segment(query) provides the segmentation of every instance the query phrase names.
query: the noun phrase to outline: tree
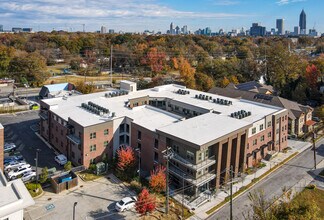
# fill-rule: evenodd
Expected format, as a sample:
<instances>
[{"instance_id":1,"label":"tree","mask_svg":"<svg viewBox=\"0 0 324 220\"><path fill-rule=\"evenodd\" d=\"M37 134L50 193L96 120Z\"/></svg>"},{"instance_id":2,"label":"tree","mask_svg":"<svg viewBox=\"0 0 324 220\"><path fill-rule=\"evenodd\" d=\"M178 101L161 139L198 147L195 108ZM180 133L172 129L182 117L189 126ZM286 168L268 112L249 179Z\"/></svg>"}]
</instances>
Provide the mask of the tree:
<instances>
[{"instance_id":1,"label":"tree","mask_svg":"<svg viewBox=\"0 0 324 220\"><path fill-rule=\"evenodd\" d=\"M143 215L147 213L147 212L151 212L155 209L156 205L156 198L152 195L149 192L145 187L139 195L138 194L138 199L135 205L135 208L138 213Z\"/></svg>"},{"instance_id":2,"label":"tree","mask_svg":"<svg viewBox=\"0 0 324 220\"><path fill-rule=\"evenodd\" d=\"M178 60L178 65L177 63L180 73L180 75L184 82L187 87L190 88L194 89L196 87L195 82L195 70L185 58L181 57Z\"/></svg>"},{"instance_id":3,"label":"tree","mask_svg":"<svg viewBox=\"0 0 324 220\"><path fill-rule=\"evenodd\" d=\"M71 161L68 161L64 166L64 170L66 171L70 171L72 169L72 165Z\"/></svg>"},{"instance_id":4,"label":"tree","mask_svg":"<svg viewBox=\"0 0 324 220\"><path fill-rule=\"evenodd\" d=\"M126 147L122 147L118 150L117 151L117 168L119 171L127 173L128 170L134 167L135 163L135 154L133 148L132 148L128 146Z\"/></svg>"},{"instance_id":5,"label":"tree","mask_svg":"<svg viewBox=\"0 0 324 220\"><path fill-rule=\"evenodd\" d=\"M195 75L195 79L196 89L204 91L208 91L213 87L215 86L214 80L209 75L198 72Z\"/></svg>"},{"instance_id":6,"label":"tree","mask_svg":"<svg viewBox=\"0 0 324 220\"><path fill-rule=\"evenodd\" d=\"M47 181L48 177L48 168L46 167L45 166L42 170L42 172L39 177L40 177L39 182L41 183L45 183Z\"/></svg>"},{"instance_id":7,"label":"tree","mask_svg":"<svg viewBox=\"0 0 324 220\"><path fill-rule=\"evenodd\" d=\"M9 67L10 62L13 57L14 53L14 49L10 47L6 47L2 45L0 45L0 77L7 76L7 72Z\"/></svg>"},{"instance_id":8,"label":"tree","mask_svg":"<svg viewBox=\"0 0 324 220\"><path fill-rule=\"evenodd\" d=\"M223 88L225 88L230 82L228 78L226 77L224 77L220 83L220 86Z\"/></svg>"},{"instance_id":9,"label":"tree","mask_svg":"<svg viewBox=\"0 0 324 220\"><path fill-rule=\"evenodd\" d=\"M308 65L306 68L305 77L309 86L310 86L313 91L317 90L317 88L318 78L320 77L320 73L317 68L313 63L312 65Z\"/></svg>"},{"instance_id":10,"label":"tree","mask_svg":"<svg viewBox=\"0 0 324 220\"><path fill-rule=\"evenodd\" d=\"M166 176L165 171L166 173L166 168L160 165L155 170L151 171L151 175L149 183L151 189L156 192L160 192L165 190L166 188Z\"/></svg>"},{"instance_id":11,"label":"tree","mask_svg":"<svg viewBox=\"0 0 324 220\"><path fill-rule=\"evenodd\" d=\"M144 64L148 65L153 73L161 73L162 71L165 67L166 58L166 54L164 52L158 51L159 50L155 47L149 49L146 55L142 60L142 64Z\"/></svg>"},{"instance_id":12,"label":"tree","mask_svg":"<svg viewBox=\"0 0 324 220\"><path fill-rule=\"evenodd\" d=\"M91 84L87 84L81 81L80 81L78 82L77 82L75 86L76 86L76 90L84 94L86 94L93 93L95 89L95 86Z\"/></svg>"}]
</instances>

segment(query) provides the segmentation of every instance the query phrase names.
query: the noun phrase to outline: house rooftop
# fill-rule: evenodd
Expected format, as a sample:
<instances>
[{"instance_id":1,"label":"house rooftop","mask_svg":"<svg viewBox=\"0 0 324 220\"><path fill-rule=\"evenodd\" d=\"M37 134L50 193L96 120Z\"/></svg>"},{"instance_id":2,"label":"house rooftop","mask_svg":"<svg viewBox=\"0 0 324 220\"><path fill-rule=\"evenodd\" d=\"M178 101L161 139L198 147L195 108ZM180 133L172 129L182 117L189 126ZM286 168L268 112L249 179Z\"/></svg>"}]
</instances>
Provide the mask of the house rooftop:
<instances>
[{"instance_id":1,"label":"house rooftop","mask_svg":"<svg viewBox=\"0 0 324 220\"><path fill-rule=\"evenodd\" d=\"M138 108L131 109L125 104L131 99L148 96L153 99L166 98L171 100L200 108L205 110L205 112L216 112L231 119L230 114L241 110L250 111L251 115L242 119L237 119L233 120L233 123L241 121L252 123L261 119L266 116L282 110L282 108L266 105L261 103L257 103L241 99L240 100L212 94L195 90L188 89L182 86L171 84L152 88L129 93L125 95L106 98L105 96L106 92L95 93L73 97L61 98L55 98L43 100L43 102L50 106L51 111L55 114L67 121L70 118L74 121L85 127L93 125L117 118L122 117L128 117L133 119L136 121L145 120L144 113L141 111L147 111L155 121L165 124L164 120L167 117L172 117L166 120L172 123L175 120L179 120L174 115L162 110L153 110L153 108L142 108L140 112ZM81 107L82 103L88 103L89 101L108 109L110 113L114 112L116 116L108 115L100 116L88 111ZM212 100L218 98L233 102L231 105L223 105L215 103ZM211 100L203 100L194 97L201 95L210 96ZM183 95L176 92L180 89L185 90L190 93ZM152 125L147 126L151 129L153 125L159 127L157 123L152 122Z\"/></svg>"}]
</instances>

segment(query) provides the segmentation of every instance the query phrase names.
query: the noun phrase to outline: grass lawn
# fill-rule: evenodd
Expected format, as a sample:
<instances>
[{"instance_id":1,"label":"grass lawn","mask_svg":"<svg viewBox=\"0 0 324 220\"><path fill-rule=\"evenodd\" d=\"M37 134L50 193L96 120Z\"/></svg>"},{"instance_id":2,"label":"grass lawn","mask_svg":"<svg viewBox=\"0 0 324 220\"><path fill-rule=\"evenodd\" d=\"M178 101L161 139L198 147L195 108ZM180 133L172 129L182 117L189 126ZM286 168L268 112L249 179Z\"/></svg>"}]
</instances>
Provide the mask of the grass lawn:
<instances>
[{"instance_id":1,"label":"grass lawn","mask_svg":"<svg viewBox=\"0 0 324 220\"><path fill-rule=\"evenodd\" d=\"M52 77L51 77L44 82L44 85L50 84L54 83L53 84L69 82L70 83L75 84L78 82L84 82L85 78L84 76L76 75L62 75L64 76ZM110 77L108 76L92 76L94 77L87 76L86 79L87 82L102 81L110 81ZM113 75L113 79L117 80L115 81L123 80L121 79L125 80L129 79L128 76L120 77L122 76L117 75Z\"/></svg>"},{"instance_id":2,"label":"grass lawn","mask_svg":"<svg viewBox=\"0 0 324 220\"><path fill-rule=\"evenodd\" d=\"M32 183L29 183L25 184L25 185L30 194L33 198L38 196L42 194L43 191L41 185L39 184Z\"/></svg>"},{"instance_id":3,"label":"grass lawn","mask_svg":"<svg viewBox=\"0 0 324 220\"><path fill-rule=\"evenodd\" d=\"M324 190L319 189L317 188L313 189L309 189L305 188L301 193L296 196L293 200L299 200L303 201L308 200L314 200L317 205L318 203L318 207L320 208L320 217L321 215L323 220L324 218Z\"/></svg>"},{"instance_id":4,"label":"grass lawn","mask_svg":"<svg viewBox=\"0 0 324 220\"><path fill-rule=\"evenodd\" d=\"M86 170L81 172L80 171L79 176L85 181L92 181L102 177L102 175L96 175L91 172L93 171Z\"/></svg>"}]
</instances>

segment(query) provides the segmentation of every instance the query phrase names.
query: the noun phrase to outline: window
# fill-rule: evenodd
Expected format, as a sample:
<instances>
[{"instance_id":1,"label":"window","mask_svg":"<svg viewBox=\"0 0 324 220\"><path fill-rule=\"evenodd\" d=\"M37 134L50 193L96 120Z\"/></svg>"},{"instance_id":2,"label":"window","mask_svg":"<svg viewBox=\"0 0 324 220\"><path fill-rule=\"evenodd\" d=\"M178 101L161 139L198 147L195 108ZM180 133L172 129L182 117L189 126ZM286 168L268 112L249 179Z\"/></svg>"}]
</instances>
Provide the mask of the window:
<instances>
[{"instance_id":1,"label":"window","mask_svg":"<svg viewBox=\"0 0 324 220\"><path fill-rule=\"evenodd\" d=\"M104 147L108 147L109 143L108 141L104 141Z\"/></svg>"},{"instance_id":2,"label":"window","mask_svg":"<svg viewBox=\"0 0 324 220\"><path fill-rule=\"evenodd\" d=\"M109 133L109 129L105 129L104 131L104 135L108 135Z\"/></svg>"},{"instance_id":3,"label":"window","mask_svg":"<svg viewBox=\"0 0 324 220\"><path fill-rule=\"evenodd\" d=\"M141 143L138 143L137 148L141 149Z\"/></svg>"},{"instance_id":4,"label":"window","mask_svg":"<svg viewBox=\"0 0 324 220\"><path fill-rule=\"evenodd\" d=\"M198 157L199 162L202 158L202 153L200 152L198 156Z\"/></svg>"},{"instance_id":5,"label":"window","mask_svg":"<svg viewBox=\"0 0 324 220\"><path fill-rule=\"evenodd\" d=\"M260 139L260 141L264 141L264 135L262 135Z\"/></svg>"},{"instance_id":6,"label":"window","mask_svg":"<svg viewBox=\"0 0 324 220\"><path fill-rule=\"evenodd\" d=\"M174 152L179 153L179 146L175 145L172 146L174 147L172 147Z\"/></svg>"},{"instance_id":7,"label":"window","mask_svg":"<svg viewBox=\"0 0 324 220\"><path fill-rule=\"evenodd\" d=\"M256 128L252 128L252 134L255 134L256 132Z\"/></svg>"},{"instance_id":8,"label":"window","mask_svg":"<svg viewBox=\"0 0 324 220\"><path fill-rule=\"evenodd\" d=\"M279 117L276 121L277 125L278 123L279 125L280 119Z\"/></svg>"},{"instance_id":9,"label":"window","mask_svg":"<svg viewBox=\"0 0 324 220\"><path fill-rule=\"evenodd\" d=\"M129 136L128 135L124 135L126 136L126 140L125 143L129 145Z\"/></svg>"},{"instance_id":10,"label":"window","mask_svg":"<svg viewBox=\"0 0 324 220\"><path fill-rule=\"evenodd\" d=\"M129 124L126 124L126 132L129 133L130 128Z\"/></svg>"},{"instance_id":11,"label":"window","mask_svg":"<svg viewBox=\"0 0 324 220\"><path fill-rule=\"evenodd\" d=\"M269 139L271 136L271 132L269 132L268 135Z\"/></svg>"},{"instance_id":12,"label":"window","mask_svg":"<svg viewBox=\"0 0 324 220\"><path fill-rule=\"evenodd\" d=\"M284 117L282 117L282 121L284 121Z\"/></svg>"},{"instance_id":13,"label":"window","mask_svg":"<svg viewBox=\"0 0 324 220\"><path fill-rule=\"evenodd\" d=\"M262 123L259 127L261 132L262 129L263 131L264 126Z\"/></svg>"},{"instance_id":14,"label":"window","mask_svg":"<svg viewBox=\"0 0 324 220\"><path fill-rule=\"evenodd\" d=\"M137 136L138 140L141 140L141 131L138 131Z\"/></svg>"},{"instance_id":15,"label":"window","mask_svg":"<svg viewBox=\"0 0 324 220\"><path fill-rule=\"evenodd\" d=\"M95 159L93 158L91 159L90 160L90 164L94 164L95 163Z\"/></svg>"},{"instance_id":16,"label":"window","mask_svg":"<svg viewBox=\"0 0 324 220\"><path fill-rule=\"evenodd\" d=\"M177 106L175 106L175 110L178 111L179 111L179 107Z\"/></svg>"},{"instance_id":17,"label":"window","mask_svg":"<svg viewBox=\"0 0 324 220\"><path fill-rule=\"evenodd\" d=\"M187 158L191 160L194 160L194 153L193 153L189 151L187 151Z\"/></svg>"},{"instance_id":18,"label":"window","mask_svg":"<svg viewBox=\"0 0 324 220\"><path fill-rule=\"evenodd\" d=\"M94 133L90 133L90 139L95 139L96 137L96 132L92 132Z\"/></svg>"},{"instance_id":19,"label":"window","mask_svg":"<svg viewBox=\"0 0 324 220\"><path fill-rule=\"evenodd\" d=\"M205 158L208 158L209 156L209 152L208 148L205 152Z\"/></svg>"},{"instance_id":20,"label":"window","mask_svg":"<svg viewBox=\"0 0 324 220\"><path fill-rule=\"evenodd\" d=\"M154 146L154 148L158 149L158 139L155 139Z\"/></svg>"},{"instance_id":21,"label":"window","mask_svg":"<svg viewBox=\"0 0 324 220\"><path fill-rule=\"evenodd\" d=\"M125 132L125 128L124 124L120 124L119 129L120 134L121 133Z\"/></svg>"},{"instance_id":22,"label":"window","mask_svg":"<svg viewBox=\"0 0 324 220\"><path fill-rule=\"evenodd\" d=\"M287 120L287 114L285 117L285 120Z\"/></svg>"},{"instance_id":23,"label":"window","mask_svg":"<svg viewBox=\"0 0 324 220\"><path fill-rule=\"evenodd\" d=\"M90 148L90 152L96 151L96 145L94 144L95 145L91 145Z\"/></svg>"},{"instance_id":24,"label":"window","mask_svg":"<svg viewBox=\"0 0 324 220\"><path fill-rule=\"evenodd\" d=\"M157 162L159 161L158 154L157 152L154 152L154 161Z\"/></svg>"},{"instance_id":25,"label":"window","mask_svg":"<svg viewBox=\"0 0 324 220\"><path fill-rule=\"evenodd\" d=\"M285 125L285 130L287 130L287 125Z\"/></svg>"},{"instance_id":26,"label":"window","mask_svg":"<svg viewBox=\"0 0 324 220\"><path fill-rule=\"evenodd\" d=\"M271 127L271 122L270 120L267 124L267 127Z\"/></svg>"},{"instance_id":27,"label":"window","mask_svg":"<svg viewBox=\"0 0 324 220\"><path fill-rule=\"evenodd\" d=\"M253 142L253 146L256 145L257 145L257 139L254 139Z\"/></svg>"},{"instance_id":28,"label":"window","mask_svg":"<svg viewBox=\"0 0 324 220\"><path fill-rule=\"evenodd\" d=\"M279 129L276 129L276 134L279 134Z\"/></svg>"},{"instance_id":29,"label":"window","mask_svg":"<svg viewBox=\"0 0 324 220\"><path fill-rule=\"evenodd\" d=\"M119 144L124 144L124 135L120 135L119 140Z\"/></svg>"},{"instance_id":30,"label":"window","mask_svg":"<svg viewBox=\"0 0 324 220\"><path fill-rule=\"evenodd\" d=\"M284 127L282 127L282 131L284 131Z\"/></svg>"}]
</instances>

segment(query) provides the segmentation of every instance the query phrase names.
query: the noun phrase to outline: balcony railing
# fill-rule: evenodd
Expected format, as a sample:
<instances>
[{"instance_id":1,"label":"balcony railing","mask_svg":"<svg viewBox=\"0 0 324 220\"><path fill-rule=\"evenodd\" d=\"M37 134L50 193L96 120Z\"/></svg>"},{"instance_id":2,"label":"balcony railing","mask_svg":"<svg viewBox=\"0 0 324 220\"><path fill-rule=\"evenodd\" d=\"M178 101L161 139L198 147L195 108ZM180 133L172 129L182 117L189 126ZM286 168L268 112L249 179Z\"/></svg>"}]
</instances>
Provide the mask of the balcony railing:
<instances>
[{"instance_id":1,"label":"balcony railing","mask_svg":"<svg viewBox=\"0 0 324 220\"><path fill-rule=\"evenodd\" d=\"M185 166L195 170L198 171L208 167L216 163L215 156L213 156L205 160L204 160L197 164L193 164L193 163L185 159L177 154L174 154L174 157L171 159L173 160L180 163Z\"/></svg>"},{"instance_id":2,"label":"balcony railing","mask_svg":"<svg viewBox=\"0 0 324 220\"><path fill-rule=\"evenodd\" d=\"M67 134L67 138L73 142L74 143L78 145L81 144L81 139L77 136L73 134L69 134L68 136Z\"/></svg>"},{"instance_id":3,"label":"balcony railing","mask_svg":"<svg viewBox=\"0 0 324 220\"><path fill-rule=\"evenodd\" d=\"M193 177L193 176L186 173L187 172L182 171L179 169L173 166L170 166L169 169L170 173L177 176L182 179L183 178L188 182L189 182L194 185L198 187L216 178L215 170L209 172L204 174L201 176L197 178Z\"/></svg>"}]
</instances>

